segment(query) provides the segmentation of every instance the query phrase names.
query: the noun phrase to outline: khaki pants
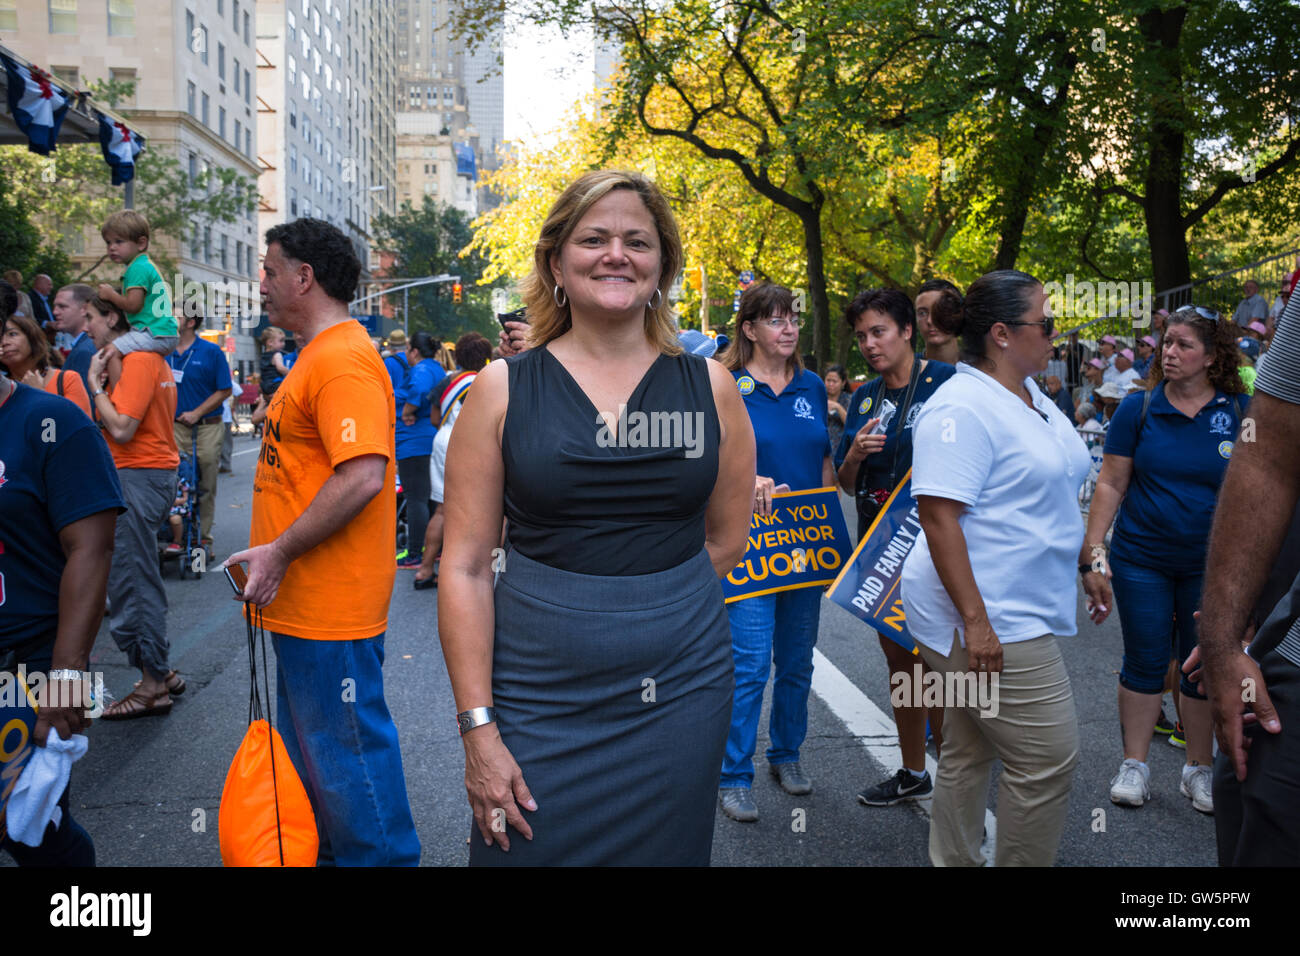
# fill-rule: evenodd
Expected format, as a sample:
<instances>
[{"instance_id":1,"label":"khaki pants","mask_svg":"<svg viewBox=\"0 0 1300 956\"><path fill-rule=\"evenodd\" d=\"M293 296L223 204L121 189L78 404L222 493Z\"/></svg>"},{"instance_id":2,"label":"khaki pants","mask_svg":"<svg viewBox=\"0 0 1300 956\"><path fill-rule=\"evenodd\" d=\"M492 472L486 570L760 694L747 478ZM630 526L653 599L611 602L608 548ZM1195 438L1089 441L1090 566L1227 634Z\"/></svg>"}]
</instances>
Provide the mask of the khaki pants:
<instances>
[{"instance_id":1,"label":"khaki pants","mask_svg":"<svg viewBox=\"0 0 1300 956\"><path fill-rule=\"evenodd\" d=\"M199 477L200 535L203 540L210 540L215 504L215 497L222 441L224 436L224 426L220 421L208 423L200 423L197 427ZM191 439L193 427L174 421L174 436L182 461L192 454Z\"/></svg>"},{"instance_id":2,"label":"khaki pants","mask_svg":"<svg viewBox=\"0 0 1300 956\"><path fill-rule=\"evenodd\" d=\"M997 716L981 717L975 701L963 707L946 706L944 718L944 737L932 806L929 851L934 866L983 866L980 848L992 763L995 756L1003 763L997 802L996 866L1050 866L1054 863L1064 825L1078 750L1078 724L1070 683L1054 635L1003 645L1003 669L999 679ZM947 657L920 644L920 653L930 668L943 673L969 671L967 652L955 638Z\"/></svg>"}]
</instances>

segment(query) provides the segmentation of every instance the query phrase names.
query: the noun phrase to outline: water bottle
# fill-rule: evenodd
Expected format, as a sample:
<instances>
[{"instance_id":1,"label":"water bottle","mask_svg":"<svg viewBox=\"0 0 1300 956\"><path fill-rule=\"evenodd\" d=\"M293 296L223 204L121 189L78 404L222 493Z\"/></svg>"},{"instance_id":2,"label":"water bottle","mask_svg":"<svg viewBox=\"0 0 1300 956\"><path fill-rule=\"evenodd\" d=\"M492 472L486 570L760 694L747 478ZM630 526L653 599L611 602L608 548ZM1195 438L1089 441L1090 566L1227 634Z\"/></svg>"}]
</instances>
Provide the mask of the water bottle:
<instances>
[{"instance_id":1,"label":"water bottle","mask_svg":"<svg viewBox=\"0 0 1300 956\"><path fill-rule=\"evenodd\" d=\"M897 411L897 408L894 403L886 399L882 401L879 409L878 422L868 433L870 435L884 434Z\"/></svg>"}]
</instances>

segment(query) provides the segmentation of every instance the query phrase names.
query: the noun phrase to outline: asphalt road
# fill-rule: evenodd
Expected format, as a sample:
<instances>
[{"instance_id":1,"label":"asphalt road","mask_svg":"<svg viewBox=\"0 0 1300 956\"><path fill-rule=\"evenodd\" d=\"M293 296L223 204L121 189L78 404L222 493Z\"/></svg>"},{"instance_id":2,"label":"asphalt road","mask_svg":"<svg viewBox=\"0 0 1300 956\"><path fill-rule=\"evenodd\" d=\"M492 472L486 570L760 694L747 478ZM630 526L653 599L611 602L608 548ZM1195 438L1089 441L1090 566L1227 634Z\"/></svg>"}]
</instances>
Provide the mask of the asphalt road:
<instances>
[{"instance_id":1,"label":"asphalt road","mask_svg":"<svg viewBox=\"0 0 1300 956\"><path fill-rule=\"evenodd\" d=\"M89 754L75 766L72 779L73 814L93 834L100 866L219 866L218 808L225 775L248 722L248 670L244 626L228 584L219 572L180 582L171 569L167 578L172 663L189 683L167 717L93 725ZM714 865L927 865L927 802L869 809L856 803L856 791L893 773L900 764L888 732L872 725L889 708L887 671L874 633L841 609L823 601L817 664L802 762L816 786L811 796L790 797L770 778L761 755L766 745L766 711L760 731L755 788L761 818L755 824L738 824L718 814L713 853ZM1156 739L1151 750L1153 800L1138 811L1115 807L1108 799L1109 782L1121 760L1115 684L1123 645L1115 616L1098 628L1088 622L1080 600L1081 634L1062 642L1080 722L1081 748L1058 863L1069 866L1212 866L1216 863L1213 820L1196 812L1178 790L1183 753ZM465 865L470 818L463 787L463 755L454 721L455 710L437 636L436 591L413 591L409 570L397 573L386 641L386 696L399 730L409 795L427 866ZM256 446L250 437L236 439L233 475L220 476L214 532L218 561L246 545ZM137 677L104 629L90 659L115 697L123 697ZM996 814L996 776L989 805Z\"/></svg>"}]
</instances>

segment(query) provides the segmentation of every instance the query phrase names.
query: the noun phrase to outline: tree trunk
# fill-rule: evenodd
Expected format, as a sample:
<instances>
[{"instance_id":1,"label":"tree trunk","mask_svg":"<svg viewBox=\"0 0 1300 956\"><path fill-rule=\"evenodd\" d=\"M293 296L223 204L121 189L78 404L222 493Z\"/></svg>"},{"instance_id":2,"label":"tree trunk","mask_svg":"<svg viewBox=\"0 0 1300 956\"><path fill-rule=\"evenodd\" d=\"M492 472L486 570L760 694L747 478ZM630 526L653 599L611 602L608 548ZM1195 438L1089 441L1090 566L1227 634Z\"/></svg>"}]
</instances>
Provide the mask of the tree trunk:
<instances>
[{"instance_id":1,"label":"tree trunk","mask_svg":"<svg viewBox=\"0 0 1300 956\"><path fill-rule=\"evenodd\" d=\"M1185 143L1184 130L1188 124L1187 111L1184 104L1179 47L1186 9L1179 7L1168 10L1152 10L1139 17L1140 28L1164 75L1150 102L1151 122L1148 143L1148 164L1145 183L1144 211L1151 256L1154 288L1157 292L1192 281L1185 223L1181 205L1182 189L1182 167Z\"/></svg>"},{"instance_id":2,"label":"tree trunk","mask_svg":"<svg viewBox=\"0 0 1300 956\"><path fill-rule=\"evenodd\" d=\"M823 201L818 195L800 216L803 227L807 265L807 275L812 315L812 352L820 369L829 363L831 343L829 316L830 310L825 278L822 227L820 219Z\"/></svg>"}]
</instances>

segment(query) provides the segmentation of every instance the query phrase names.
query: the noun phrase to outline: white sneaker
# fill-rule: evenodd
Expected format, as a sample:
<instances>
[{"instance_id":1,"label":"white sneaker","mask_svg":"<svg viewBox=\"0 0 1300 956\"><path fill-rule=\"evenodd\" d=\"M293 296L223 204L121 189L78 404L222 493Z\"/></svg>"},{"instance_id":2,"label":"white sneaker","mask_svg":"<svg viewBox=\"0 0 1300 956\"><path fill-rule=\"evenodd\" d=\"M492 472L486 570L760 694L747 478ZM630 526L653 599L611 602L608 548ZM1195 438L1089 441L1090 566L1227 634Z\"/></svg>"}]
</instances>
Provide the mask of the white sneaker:
<instances>
[{"instance_id":1,"label":"white sneaker","mask_svg":"<svg viewBox=\"0 0 1300 956\"><path fill-rule=\"evenodd\" d=\"M1198 765L1194 766L1184 766L1182 773L1181 790L1182 794L1191 799L1195 809L1205 814L1213 814L1212 783L1212 770L1210 766Z\"/></svg>"},{"instance_id":2,"label":"white sneaker","mask_svg":"<svg viewBox=\"0 0 1300 956\"><path fill-rule=\"evenodd\" d=\"M1110 798L1114 804L1135 807L1141 807L1145 801L1150 799L1149 779L1150 773L1148 766L1144 763L1132 758L1126 758L1121 765L1118 774L1111 780Z\"/></svg>"}]
</instances>

